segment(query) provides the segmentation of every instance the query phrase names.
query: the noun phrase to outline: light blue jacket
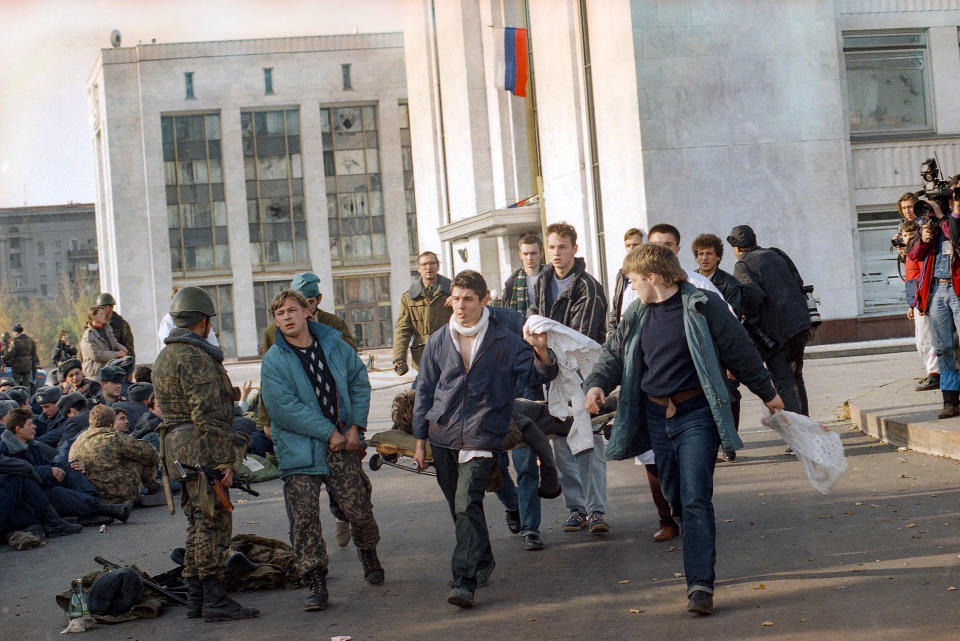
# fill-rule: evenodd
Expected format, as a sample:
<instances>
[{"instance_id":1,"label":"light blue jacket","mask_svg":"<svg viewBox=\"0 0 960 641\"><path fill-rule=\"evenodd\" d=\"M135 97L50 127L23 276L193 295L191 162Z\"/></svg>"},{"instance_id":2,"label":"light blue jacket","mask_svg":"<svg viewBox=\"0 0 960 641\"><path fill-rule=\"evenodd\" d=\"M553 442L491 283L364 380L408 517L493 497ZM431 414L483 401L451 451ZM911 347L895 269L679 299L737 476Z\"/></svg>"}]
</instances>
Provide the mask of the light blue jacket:
<instances>
[{"instance_id":1,"label":"light blue jacket","mask_svg":"<svg viewBox=\"0 0 960 641\"><path fill-rule=\"evenodd\" d=\"M271 433L281 477L296 474L326 475L330 472L326 462L328 440L335 426L323 415L311 382L308 378L298 356L288 344L278 328L274 344L263 357L261 368L261 399L266 405L271 421ZM336 384L341 431L346 432L351 425L357 425L362 431L366 427L371 391L366 369L354 350L342 340L340 332L324 324L308 321L309 330L319 343Z\"/></svg>"}]
</instances>

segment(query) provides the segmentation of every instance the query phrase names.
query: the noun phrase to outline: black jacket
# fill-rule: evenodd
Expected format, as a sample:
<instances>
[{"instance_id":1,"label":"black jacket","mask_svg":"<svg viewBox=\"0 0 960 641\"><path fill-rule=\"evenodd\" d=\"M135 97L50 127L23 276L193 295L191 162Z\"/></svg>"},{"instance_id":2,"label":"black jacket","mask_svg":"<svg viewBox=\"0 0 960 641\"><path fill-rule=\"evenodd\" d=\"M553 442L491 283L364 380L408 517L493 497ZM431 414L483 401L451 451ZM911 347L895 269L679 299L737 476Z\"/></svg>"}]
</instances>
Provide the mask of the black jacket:
<instances>
[{"instance_id":1,"label":"black jacket","mask_svg":"<svg viewBox=\"0 0 960 641\"><path fill-rule=\"evenodd\" d=\"M162 418L148 410L139 419L133 427L130 434L136 438L141 438L155 431L163 422Z\"/></svg>"},{"instance_id":2,"label":"black jacket","mask_svg":"<svg viewBox=\"0 0 960 641\"><path fill-rule=\"evenodd\" d=\"M528 316L535 314L545 316L577 331L602 344L606 337L607 302L602 285L585 271L585 262L583 258L576 258L571 273L574 279L567 290L548 306L548 296L555 274L553 266L549 264L543 268L535 286L535 297L527 311Z\"/></svg>"},{"instance_id":3,"label":"black jacket","mask_svg":"<svg viewBox=\"0 0 960 641\"><path fill-rule=\"evenodd\" d=\"M742 315L748 320L756 319L761 329L779 345L801 332L806 331L811 327L805 294L801 290L803 282L797 269L787 255L774 248L758 248L744 252L734 267L734 275L741 284Z\"/></svg>"},{"instance_id":4,"label":"black jacket","mask_svg":"<svg viewBox=\"0 0 960 641\"><path fill-rule=\"evenodd\" d=\"M59 341L53 351L51 359L54 365L58 366L63 362L77 356L77 350L76 346L64 344L62 341Z\"/></svg>"},{"instance_id":5,"label":"black jacket","mask_svg":"<svg viewBox=\"0 0 960 641\"><path fill-rule=\"evenodd\" d=\"M620 320L621 310L624 292L627 286L627 279L622 269L617 272L614 291L611 299L609 312L607 320L606 337L608 337L615 331Z\"/></svg>"},{"instance_id":6,"label":"black jacket","mask_svg":"<svg viewBox=\"0 0 960 641\"><path fill-rule=\"evenodd\" d=\"M720 292L728 304L733 308L734 312L738 318L742 316L742 297L741 292L742 286L739 280L729 273L723 270L718 267L709 278L709 279Z\"/></svg>"},{"instance_id":7,"label":"black jacket","mask_svg":"<svg viewBox=\"0 0 960 641\"><path fill-rule=\"evenodd\" d=\"M115 409L121 409L125 411L127 416L131 432L140 419L148 410L147 406L141 402L122 399L113 403L111 407Z\"/></svg>"}]
</instances>

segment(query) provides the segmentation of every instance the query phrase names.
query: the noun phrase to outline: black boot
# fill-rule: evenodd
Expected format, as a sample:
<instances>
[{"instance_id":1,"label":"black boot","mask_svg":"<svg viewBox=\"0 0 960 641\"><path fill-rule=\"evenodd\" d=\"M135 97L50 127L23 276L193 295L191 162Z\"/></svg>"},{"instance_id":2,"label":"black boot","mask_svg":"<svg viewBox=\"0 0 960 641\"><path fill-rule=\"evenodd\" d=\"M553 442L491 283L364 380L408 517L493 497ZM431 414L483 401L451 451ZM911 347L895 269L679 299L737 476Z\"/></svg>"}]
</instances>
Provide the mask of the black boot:
<instances>
[{"instance_id":1,"label":"black boot","mask_svg":"<svg viewBox=\"0 0 960 641\"><path fill-rule=\"evenodd\" d=\"M941 390L943 401L943 408L937 417L940 419L951 418L960 415L960 392L953 390Z\"/></svg>"},{"instance_id":2,"label":"black boot","mask_svg":"<svg viewBox=\"0 0 960 641\"><path fill-rule=\"evenodd\" d=\"M375 585L379 585L383 583L385 578L384 571L381 565L376 552L376 548L370 548L368 549L358 549L358 555L362 563L364 572L364 576L368 583Z\"/></svg>"},{"instance_id":3,"label":"black boot","mask_svg":"<svg viewBox=\"0 0 960 641\"><path fill-rule=\"evenodd\" d=\"M329 597L325 581L325 571L318 568L307 573L304 578L310 591L309 595L304 602L304 611L316 611L323 610L327 607Z\"/></svg>"},{"instance_id":4,"label":"black boot","mask_svg":"<svg viewBox=\"0 0 960 641\"><path fill-rule=\"evenodd\" d=\"M110 517L123 523L127 522L134 506L134 501L130 500L123 504L105 503L98 500L98 514Z\"/></svg>"},{"instance_id":5,"label":"black boot","mask_svg":"<svg viewBox=\"0 0 960 641\"><path fill-rule=\"evenodd\" d=\"M195 576L186 578L186 582L188 590L187 597L186 612L187 618L198 618L202 616L203 600L204 595L202 582L198 576Z\"/></svg>"},{"instance_id":6,"label":"black boot","mask_svg":"<svg viewBox=\"0 0 960 641\"><path fill-rule=\"evenodd\" d=\"M69 523L62 519L50 503L47 503L37 515L43 525L45 536L51 538L79 533L83 529L81 525Z\"/></svg>"},{"instance_id":7,"label":"black boot","mask_svg":"<svg viewBox=\"0 0 960 641\"><path fill-rule=\"evenodd\" d=\"M255 617L259 615L259 609L244 607L228 596L220 580L215 577L209 577L202 580L203 599L202 614L205 621L210 622L246 619Z\"/></svg>"}]
</instances>

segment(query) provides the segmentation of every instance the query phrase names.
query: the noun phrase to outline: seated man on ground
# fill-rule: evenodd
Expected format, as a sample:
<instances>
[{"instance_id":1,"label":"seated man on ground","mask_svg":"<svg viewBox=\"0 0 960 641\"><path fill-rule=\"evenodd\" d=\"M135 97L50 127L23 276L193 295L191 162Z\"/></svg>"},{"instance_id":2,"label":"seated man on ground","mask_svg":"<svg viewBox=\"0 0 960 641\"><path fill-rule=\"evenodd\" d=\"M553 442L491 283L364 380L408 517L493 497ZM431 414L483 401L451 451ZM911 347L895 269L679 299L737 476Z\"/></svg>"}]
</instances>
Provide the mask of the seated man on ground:
<instances>
[{"instance_id":1,"label":"seated man on ground","mask_svg":"<svg viewBox=\"0 0 960 641\"><path fill-rule=\"evenodd\" d=\"M147 443L117 431L114 427L116 414L113 409L100 404L90 411L90 427L78 436L70 449L69 460L82 462L87 476L103 500L114 503L122 503L139 497L142 486L153 492L158 488L156 477L159 453Z\"/></svg>"},{"instance_id":2,"label":"seated man on ground","mask_svg":"<svg viewBox=\"0 0 960 641\"><path fill-rule=\"evenodd\" d=\"M36 425L37 439L55 448L63 432L62 427L65 419L60 415L57 404L62 395L60 387L51 385L39 388L33 400L41 409L41 413L35 416L34 421Z\"/></svg>"},{"instance_id":3,"label":"seated man on ground","mask_svg":"<svg viewBox=\"0 0 960 641\"><path fill-rule=\"evenodd\" d=\"M82 526L64 521L41 488L39 479L33 467L28 462L0 454L0 540L7 540L9 535L16 531L39 528L45 536L49 538L82 532Z\"/></svg>"}]
</instances>

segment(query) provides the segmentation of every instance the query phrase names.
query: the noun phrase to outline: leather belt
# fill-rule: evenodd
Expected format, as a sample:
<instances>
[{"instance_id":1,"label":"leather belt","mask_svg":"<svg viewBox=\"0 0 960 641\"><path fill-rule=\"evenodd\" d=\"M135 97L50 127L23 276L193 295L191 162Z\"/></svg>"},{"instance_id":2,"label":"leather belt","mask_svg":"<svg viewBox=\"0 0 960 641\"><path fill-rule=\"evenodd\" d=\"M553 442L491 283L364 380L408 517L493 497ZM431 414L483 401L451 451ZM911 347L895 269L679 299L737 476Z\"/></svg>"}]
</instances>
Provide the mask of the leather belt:
<instances>
[{"instance_id":1,"label":"leather belt","mask_svg":"<svg viewBox=\"0 0 960 641\"><path fill-rule=\"evenodd\" d=\"M668 397L660 397L648 396L648 400L666 407L666 417L670 418L676 414L676 405L704 394L701 386L693 389L685 390L676 393Z\"/></svg>"},{"instance_id":2,"label":"leather belt","mask_svg":"<svg viewBox=\"0 0 960 641\"><path fill-rule=\"evenodd\" d=\"M936 281L938 284L947 285L952 285L952 279L948 278L937 278Z\"/></svg>"}]
</instances>

